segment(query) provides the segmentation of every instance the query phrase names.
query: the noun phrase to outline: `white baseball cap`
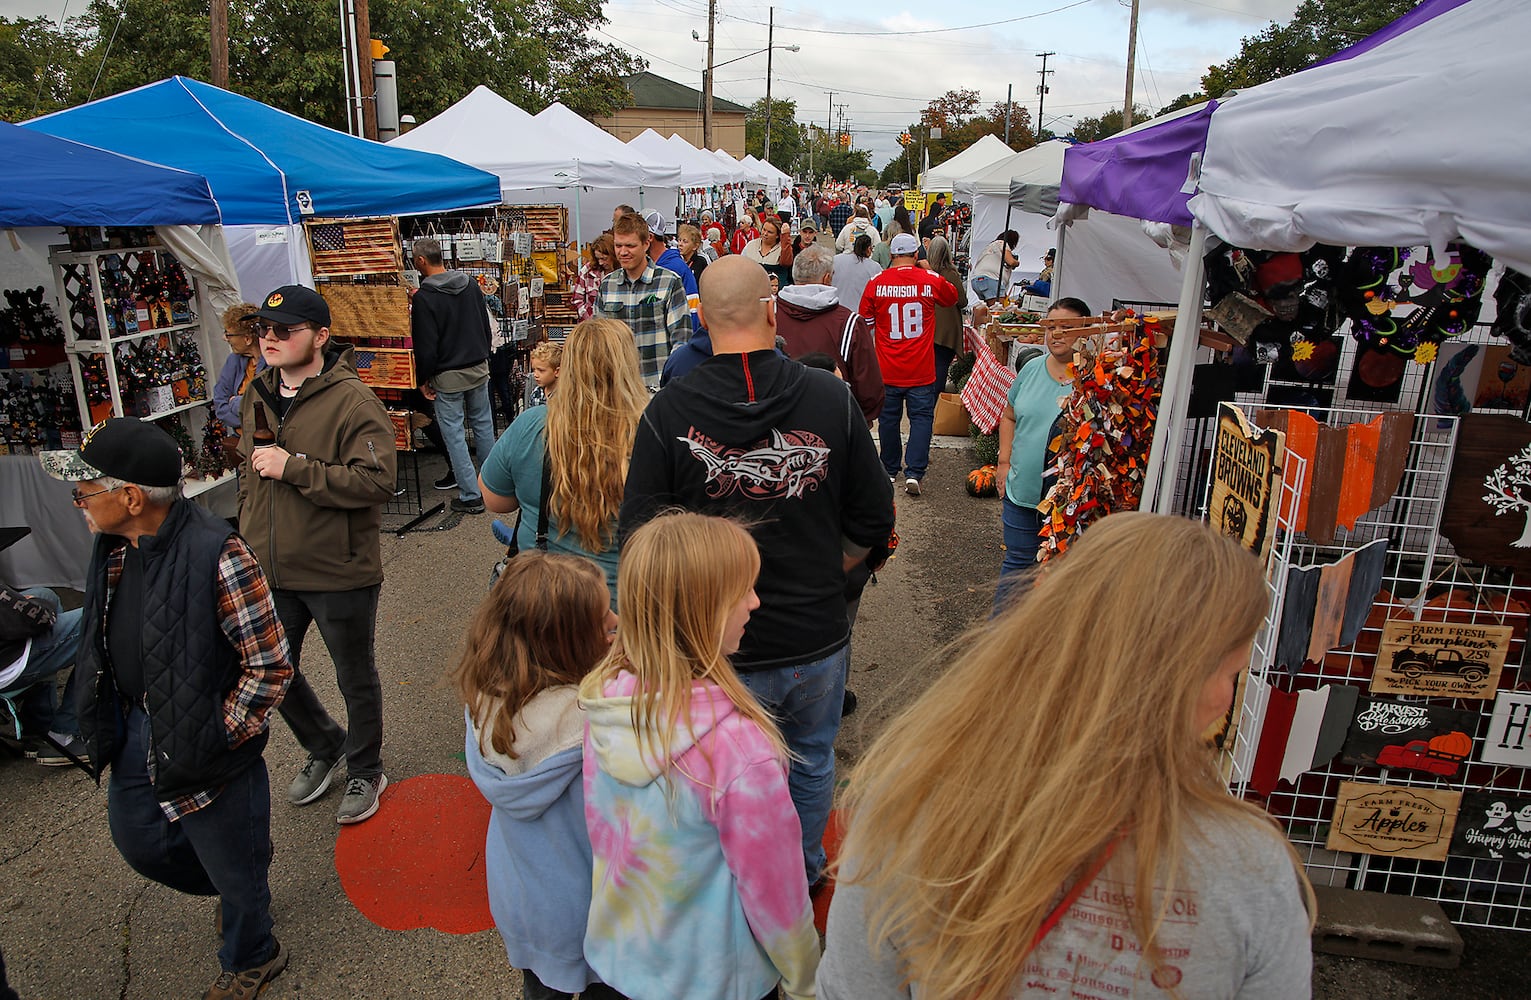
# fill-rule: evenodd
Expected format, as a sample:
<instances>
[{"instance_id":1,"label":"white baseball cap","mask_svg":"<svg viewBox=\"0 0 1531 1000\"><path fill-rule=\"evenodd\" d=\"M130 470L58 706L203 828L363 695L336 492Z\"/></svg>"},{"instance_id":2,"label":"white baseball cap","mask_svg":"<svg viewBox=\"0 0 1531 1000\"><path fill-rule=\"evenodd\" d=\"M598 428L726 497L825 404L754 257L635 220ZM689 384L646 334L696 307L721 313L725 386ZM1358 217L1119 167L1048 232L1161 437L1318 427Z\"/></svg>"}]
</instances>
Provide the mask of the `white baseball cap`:
<instances>
[{"instance_id":1,"label":"white baseball cap","mask_svg":"<svg viewBox=\"0 0 1531 1000\"><path fill-rule=\"evenodd\" d=\"M670 235L670 227L662 213L656 209L644 213L644 219L652 234L659 236Z\"/></svg>"},{"instance_id":2,"label":"white baseball cap","mask_svg":"<svg viewBox=\"0 0 1531 1000\"><path fill-rule=\"evenodd\" d=\"M889 251L891 256L913 256L918 254L920 247L919 241L911 234L902 233L893 237L889 245Z\"/></svg>"}]
</instances>

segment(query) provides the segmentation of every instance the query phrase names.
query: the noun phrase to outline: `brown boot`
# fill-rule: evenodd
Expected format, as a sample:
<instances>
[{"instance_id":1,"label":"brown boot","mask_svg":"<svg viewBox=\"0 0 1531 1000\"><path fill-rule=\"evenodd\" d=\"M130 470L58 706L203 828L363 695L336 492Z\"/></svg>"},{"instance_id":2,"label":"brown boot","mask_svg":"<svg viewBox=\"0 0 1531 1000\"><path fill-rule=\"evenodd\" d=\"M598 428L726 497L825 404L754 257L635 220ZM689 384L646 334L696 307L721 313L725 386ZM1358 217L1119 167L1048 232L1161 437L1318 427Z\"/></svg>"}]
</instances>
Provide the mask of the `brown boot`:
<instances>
[{"instance_id":1,"label":"brown boot","mask_svg":"<svg viewBox=\"0 0 1531 1000\"><path fill-rule=\"evenodd\" d=\"M269 981L277 976L287 966L288 954L283 946L278 941L276 951L268 961L254 968L237 972L227 971L223 972L205 994L204 1000L248 1000L257 996Z\"/></svg>"}]
</instances>

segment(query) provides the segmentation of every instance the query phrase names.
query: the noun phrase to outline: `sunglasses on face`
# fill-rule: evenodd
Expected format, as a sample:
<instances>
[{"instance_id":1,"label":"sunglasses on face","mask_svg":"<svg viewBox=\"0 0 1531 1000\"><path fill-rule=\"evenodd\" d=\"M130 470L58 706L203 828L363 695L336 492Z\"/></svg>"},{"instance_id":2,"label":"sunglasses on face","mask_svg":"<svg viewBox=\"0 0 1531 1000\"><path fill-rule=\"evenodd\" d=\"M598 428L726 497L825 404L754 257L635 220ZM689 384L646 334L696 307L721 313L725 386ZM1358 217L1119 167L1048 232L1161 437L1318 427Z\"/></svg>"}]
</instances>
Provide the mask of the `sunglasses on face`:
<instances>
[{"instance_id":1,"label":"sunglasses on face","mask_svg":"<svg viewBox=\"0 0 1531 1000\"><path fill-rule=\"evenodd\" d=\"M259 323L255 327L256 332L259 337L263 338L269 335L280 341L286 341L294 334L304 330L313 328L312 324L306 323L289 326L266 323Z\"/></svg>"}]
</instances>

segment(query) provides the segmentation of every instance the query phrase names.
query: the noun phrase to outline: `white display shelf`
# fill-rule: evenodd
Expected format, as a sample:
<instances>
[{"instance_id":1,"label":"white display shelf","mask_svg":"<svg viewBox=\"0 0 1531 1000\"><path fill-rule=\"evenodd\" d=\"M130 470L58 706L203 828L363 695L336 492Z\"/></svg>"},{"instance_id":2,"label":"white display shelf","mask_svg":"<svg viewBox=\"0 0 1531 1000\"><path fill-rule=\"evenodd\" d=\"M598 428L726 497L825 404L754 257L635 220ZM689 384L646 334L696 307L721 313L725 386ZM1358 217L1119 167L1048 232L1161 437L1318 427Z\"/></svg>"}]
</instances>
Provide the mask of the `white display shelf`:
<instances>
[{"instance_id":1,"label":"white display shelf","mask_svg":"<svg viewBox=\"0 0 1531 1000\"><path fill-rule=\"evenodd\" d=\"M194 498L236 478L237 473L232 471L225 473L218 477L210 479L201 478L193 480L187 480L184 485L183 496L188 499Z\"/></svg>"},{"instance_id":2,"label":"white display shelf","mask_svg":"<svg viewBox=\"0 0 1531 1000\"><path fill-rule=\"evenodd\" d=\"M162 334L200 330L202 325L199 319L190 322L143 330L136 333L113 337L104 342L96 339L77 339L66 348L75 353L103 353L111 346L138 340Z\"/></svg>"}]
</instances>

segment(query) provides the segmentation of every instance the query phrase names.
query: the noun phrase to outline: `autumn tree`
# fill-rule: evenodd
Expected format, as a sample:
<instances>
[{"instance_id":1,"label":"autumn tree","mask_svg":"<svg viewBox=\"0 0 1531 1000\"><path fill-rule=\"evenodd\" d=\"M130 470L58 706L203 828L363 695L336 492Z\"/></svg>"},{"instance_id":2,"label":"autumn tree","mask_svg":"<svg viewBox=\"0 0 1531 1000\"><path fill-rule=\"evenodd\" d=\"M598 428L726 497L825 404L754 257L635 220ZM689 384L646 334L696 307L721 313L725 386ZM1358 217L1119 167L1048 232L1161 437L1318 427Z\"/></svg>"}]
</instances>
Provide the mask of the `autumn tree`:
<instances>
[{"instance_id":1,"label":"autumn tree","mask_svg":"<svg viewBox=\"0 0 1531 1000\"><path fill-rule=\"evenodd\" d=\"M779 169L789 173L793 173L800 161L806 166L807 139L804 128L796 122L796 101L774 98L770 102L771 139L770 162ZM764 141L766 130L766 101L762 97L749 106L745 120L745 145L747 154L753 155L758 159L764 159Z\"/></svg>"}]
</instances>

